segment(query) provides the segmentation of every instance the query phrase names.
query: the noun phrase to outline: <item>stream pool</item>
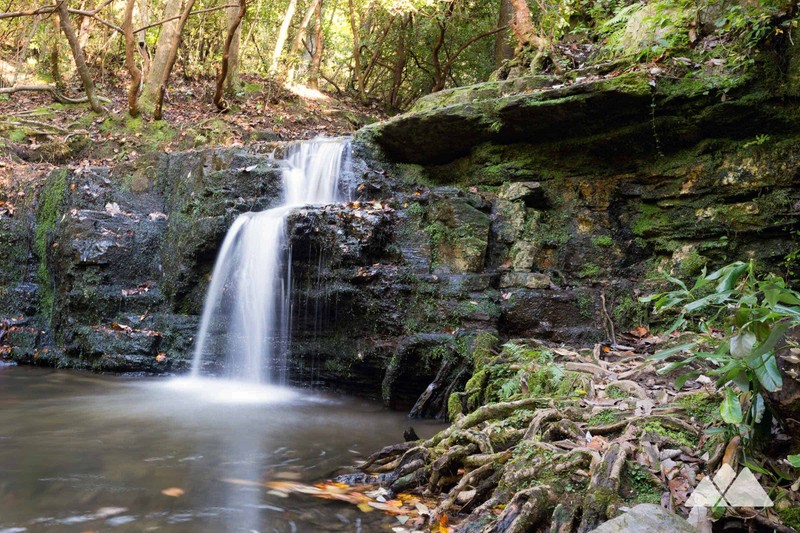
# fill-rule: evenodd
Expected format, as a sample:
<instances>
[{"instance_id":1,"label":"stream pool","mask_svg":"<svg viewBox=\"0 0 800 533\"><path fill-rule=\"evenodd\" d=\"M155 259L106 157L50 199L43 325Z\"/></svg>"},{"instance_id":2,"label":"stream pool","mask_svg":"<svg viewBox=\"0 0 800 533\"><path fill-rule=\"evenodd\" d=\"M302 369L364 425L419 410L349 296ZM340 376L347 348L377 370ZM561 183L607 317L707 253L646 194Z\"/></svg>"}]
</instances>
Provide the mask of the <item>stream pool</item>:
<instances>
[{"instance_id":1,"label":"stream pool","mask_svg":"<svg viewBox=\"0 0 800 533\"><path fill-rule=\"evenodd\" d=\"M256 481L284 479L312 483L331 476L383 446L400 441L409 421L402 413L389 412L377 403L297 389L246 390L238 385L219 389L214 381L193 382L163 379L133 378L14 366L0 367L0 533L50 531L65 532L110 531L235 532L390 531L390 522L378 512L363 513L353 506L299 495L281 496L264 488L223 481L229 479ZM442 428L441 424L413 422L413 426L423 439Z\"/></svg>"}]
</instances>

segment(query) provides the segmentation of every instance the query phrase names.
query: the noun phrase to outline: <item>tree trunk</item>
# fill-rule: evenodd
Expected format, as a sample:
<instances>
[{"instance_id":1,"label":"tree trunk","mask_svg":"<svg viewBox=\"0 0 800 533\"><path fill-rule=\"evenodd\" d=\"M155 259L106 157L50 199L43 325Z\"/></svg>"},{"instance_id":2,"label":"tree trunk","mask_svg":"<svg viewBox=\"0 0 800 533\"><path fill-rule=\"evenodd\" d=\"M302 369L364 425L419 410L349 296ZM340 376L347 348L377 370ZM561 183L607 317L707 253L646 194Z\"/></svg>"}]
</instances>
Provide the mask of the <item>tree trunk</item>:
<instances>
[{"instance_id":1,"label":"tree trunk","mask_svg":"<svg viewBox=\"0 0 800 533\"><path fill-rule=\"evenodd\" d=\"M63 77L61 73L60 67L59 36L61 32L60 25L58 17L52 17L53 24L55 32L52 37L49 57L51 74L57 91L63 94L65 87Z\"/></svg>"},{"instance_id":2,"label":"tree trunk","mask_svg":"<svg viewBox=\"0 0 800 533\"><path fill-rule=\"evenodd\" d=\"M80 47L85 53L91 34L91 28L93 17L81 17L80 22L76 31ZM85 2L81 5L81 10L86 10L88 11L93 9L93 2L89 1L89 3Z\"/></svg>"},{"instance_id":3,"label":"tree trunk","mask_svg":"<svg viewBox=\"0 0 800 533\"><path fill-rule=\"evenodd\" d=\"M538 38L533 27L531 14L526 0L511 0L513 15L511 27L519 46L523 47L533 43L534 40Z\"/></svg>"},{"instance_id":4,"label":"tree trunk","mask_svg":"<svg viewBox=\"0 0 800 533\"><path fill-rule=\"evenodd\" d=\"M312 89L319 90L319 79L322 55L324 45L322 27L322 0L315 1L316 6L314 18L315 22L314 29L314 49L310 65L308 84Z\"/></svg>"},{"instance_id":5,"label":"tree trunk","mask_svg":"<svg viewBox=\"0 0 800 533\"><path fill-rule=\"evenodd\" d=\"M192 8L195 0L187 0L182 13L178 21L178 25L174 34L166 60L156 92L155 107L153 114L154 119L161 121L163 102L170 74L176 60L181 40L181 35ZM156 70L154 65L153 71Z\"/></svg>"},{"instance_id":6,"label":"tree trunk","mask_svg":"<svg viewBox=\"0 0 800 533\"><path fill-rule=\"evenodd\" d=\"M239 6L237 11L237 15L233 21L229 20L228 31L223 49L222 63L219 71L216 83L216 90L214 96L214 102L217 108L221 110L226 108L223 98L225 79L229 76L230 60L233 42L238 40L238 36L240 33L241 22L246 12L246 0L239 0ZM238 41L236 45L236 51L238 56Z\"/></svg>"},{"instance_id":7,"label":"tree trunk","mask_svg":"<svg viewBox=\"0 0 800 533\"><path fill-rule=\"evenodd\" d=\"M234 91L240 85L239 74L240 50L242 21L246 7L244 0L242 0L239 7L231 7L227 9L227 26L229 34L233 28L233 34L228 51L228 67L226 81L226 89L229 93Z\"/></svg>"},{"instance_id":8,"label":"tree trunk","mask_svg":"<svg viewBox=\"0 0 800 533\"><path fill-rule=\"evenodd\" d=\"M97 113L105 112L97 97L94 84L91 77L88 67L86 64L83 52L80 47L77 36L69 18L68 5L68 0L62 0L58 5L58 10L61 28L69 43L76 66L80 77L89 103L92 110Z\"/></svg>"},{"instance_id":9,"label":"tree trunk","mask_svg":"<svg viewBox=\"0 0 800 533\"><path fill-rule=\"evenodd\" d=\"M125 64L131 78L128 90L128 104L130 116L135 117L139 116L138 101L138 94L142 78L142 73L136 64L134 53L135 41L132 24L133 12L134 5L136 0L127 0L124 13L123 28L125 39Z\"/></svg>"},{"instance_id":10,"label":"tree trunk","mask_svg":"<svg viewBox=\"0 0 800 533\"><path fill-rule=\"evenodd\" d=\"M555 72L561 75L562 71L557 61L550 42L537 34L533 26L531 14L527 4L526 0L511 0L514 13L511 25L512 30L518 43L518 51L522 51L526 46L532 48L533 55L530 62L530 69L533 71L540 69L546 56L550 58Z\"/></svg>"},{"instance_id":11,"label":"tree trunk","mask_svg":"<svg viewBox=\"0 0 800 533\"><path fill-rule=\"evenodd\" d=\"M434 83L431 92L437 92L442 90L445 86L447 74L446 70L442 65L440 57L441 50L444 44L447 28L447 22L452 15L455 7L455 2L450 2L442 19L436 21L439 30L439 34L432 50L432 61L434 69ZM526 0L520 0L524 2Z\"/></svg>"},{"instance_id":12,"label":"tree trunk","mask_svg":"<svg viewBox=\"0 0 800 533\"><path fill-rule=\"evenodd\" d=\"M298 65L302 60L296 56L302 55L304 41L306 36L307 28L312 18L315 14L317 10L317 4L322 0L312 0L303 18L295 36L289 55L291 64L287 78L288 83L293 83Z\"/></svg>"},{"instance_id":13,"label":"tree trunk","mask_svg":"<svg viewBox=\"0 0 800 533\"><path fill-rule=\"evenodd\" d=\"M142 59L142 74L143 80L147 78L149 74L151 62L150 51L148 48L146 41L146 30L143 30L135 34L135 38L137 43L137 49ZM144 27L150 24L150 16L148 0L138 0L139 15L140 27Z\"/></svg>"},{"instance_id":14,"label":"tree trunk","mask_svg":"<svg viewBox=\"0 0 800 533\"><path fill-rule=\"evenodd\" d=\"M269 71L269 75L273 76L277 73L280 57L286 41L288 37L288 32L290 24L295 12L297 0L290 0L281 25L279 31L276 42Z\"/></svg>"},{"instance_id":15,"label":"tree trunk","mask_svg":"<svg viewBox=\"0 0 800 533\"><path fill-rule=\"evenodd\" d=\"M403 80L403 75L407 61L406 40L406 34L407 28L412 22L412 15L408 14L402 20L399 31L399 35L396 42L395 57L393 68L393 80L389 103L392 109L399 109L400 105L399 98L399 93Z\"/></svg>"},{"instance_id":16,"label":"tree trunk","mask_svg":"<svg viewBox=\"0 0 800 533\"><path fill-rule=\"evenodd\" d=\"M152 110L155 103L162 78L166 69L173 45L179 42L182 27L179 18L165 22L162 26L155 53L150 64L149 72L147 73L141 98L141 105ZM181 14L182 0L166 0L163 16L163 20L177 17Z\"/></svg>"},{"instance_id":17,"label":"tree trunk","mask_svg":"<svg viewBox=\"0 0 800 533\"><path fill-rule=\"evenodd\" d=\"M504 61L512 59L514 55L514 51L513 47L509 41L509 31L505 30L496 34L494 48L495 67L500 67ZM497 27L509 26L512 22L514 11L512 0L500 0L500 4Z\"/></svg>"},{"instance_id":18,"label":"tree trunk","mask_svg":"<svg viewBox=\"0 0 800 533\"><path fill-rule=\"evenodd\" d=\"M366 103L367 99L366 94L364 73L361 66L360 51L360 47L359 26L354 4L354 0L348 0L350 25L353 37L353 53L354 69L353 76L355 79L359 98L362 103Z\"/></svg>"}]
</instances>

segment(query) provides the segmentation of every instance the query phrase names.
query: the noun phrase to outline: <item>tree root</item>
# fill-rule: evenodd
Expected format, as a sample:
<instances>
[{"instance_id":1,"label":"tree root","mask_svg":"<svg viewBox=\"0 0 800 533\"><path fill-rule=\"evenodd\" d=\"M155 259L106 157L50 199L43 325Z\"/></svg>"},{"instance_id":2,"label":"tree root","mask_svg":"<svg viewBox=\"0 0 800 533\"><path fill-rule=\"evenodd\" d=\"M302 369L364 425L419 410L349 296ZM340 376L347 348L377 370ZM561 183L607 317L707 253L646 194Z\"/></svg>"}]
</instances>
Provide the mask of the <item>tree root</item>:
<instances>
[{"instance_id":1,"label":"tree root","mask_svg":"<svg viewBox=\"0 0 800 533\"><path fill-rule=\"evenodd\" d=\"M387 446L368 457L359 467L362 471L367 469L379 460L392 459L399 453L403 453L417 446L415 442L404 442L404 443Z\"/></svg>"},{"instance_id":2,"label":"tree root","mask_svg":"<svg viewBox=\"0 0 800 533\"><path fill-rule=\"evenodd\" d=\"M590 404L555 407L554 401L538 398L525 399L486 405L459 419L446 430L427 440L387 447L367 459L361 469L382 474L381 480L395 493L409 490L428 497L440 497L431 517L432 525L446 514L451 520L451 531L516 532L540 530L549 522L551 530L562 533L569 531L588 532L619 511L619 507L630 500L631 479L622 476L626 463L640 458L651 467L660 460L635 444L645 432L643 428L650 422L699 437L702 429L675 416L670 409L655 410L645 415L634 416L630 409L624 419L608 424L586 427L592 411ZM657 487L665 481L646 469L636 480ZM531 416L516 416L511 424L507 419L521 410L534 411ZM683 453L697 453L683 445Z\"/></svg>"},{"instance_id":3,"label":"tree root","mask_svg":"<svg viewBox=\"0 0 800 533\"><path fill-rule=\"evenodd\" d=\"M516 493L497 520L483 529L481 533L523 533L535 530L555 505L556 495L549 485L541 485L536 487L522 490Z\"/></svg>"},{"instance_id":4,"label":"tree root","mask_svg":"<svg viewBox=\"0 0 800 533\"><path fill-rule=\"evenodd\" d=\"M467 456L475 452L478 447L472 443L466 446L453 446L443 455L433 463L429 482L429 486L432 491L439 492L444 484L442 480L447 478L456 472Z\"/></svg>"},{"instance_id":5,"label":"tree root","mask_svg":"<svg viewBox=\"0 0 800 533\"><path fill-rule=\"evenodd\" d=\"M481 423L489 420L507 417L515 411L521 409L525 409L533 407L544 407L552 404L552 399L530 398L525 399L509 402L491 404L482 406L468 415L460 419L446 430L441 432L424 443L423 446L428 447L433 447L449 437L458 430L471 428Z\"/></svg>"},{"instance_id":6,"label":"tree root","mask_svg":"<svg viewBox=\"0 0 800 533\"><path fill-rule=\"evenodd\" d=\"M465 475L453 489L449 492L447 498L433 511L432 517L437 518L449 511L458 498L468 487L477 486L476 484L491 476L495 471L495 465L492 463L487 463Z\"/></svg>"},{"instance_id":7,"label":"tree root","mask_svg":"<svg viewBox=\"0 0 800 533\"><path fill-rule=\"evenodd\" d=\"M627 443L614 442L609 447L598 464L592 469L592 475L586 495L583 500L581 521L577 531L582 533L594 530L603 521L608 517L609 498L618 494L622 468L632 449Z\"/></svg>"}]
</instances>

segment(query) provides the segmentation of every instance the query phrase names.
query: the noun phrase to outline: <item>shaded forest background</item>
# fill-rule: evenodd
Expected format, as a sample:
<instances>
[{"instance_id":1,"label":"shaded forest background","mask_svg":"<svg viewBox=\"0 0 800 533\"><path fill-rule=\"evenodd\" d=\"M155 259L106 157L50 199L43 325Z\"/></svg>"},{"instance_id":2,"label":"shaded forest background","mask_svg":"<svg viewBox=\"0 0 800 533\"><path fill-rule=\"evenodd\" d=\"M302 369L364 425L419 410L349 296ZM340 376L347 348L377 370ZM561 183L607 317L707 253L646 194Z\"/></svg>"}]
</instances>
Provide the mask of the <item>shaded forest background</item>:
<instances>
[{"instance_id":1,"label":"shaded forest background","mask_svg":"<svg viewBox=\"0 0 800 533\"><path fill-rule=\"evenodd\" d=\"M412 0L243 0L226 3L220 0L66 0L34 6L19 0L6 0L0 14L0 94L10 95L25 91L44 91L63 104L86 101L95 112L102 112L109 93L126 85L130 114L162 117L165 102L177 81L206 81L197 97L223 111L243 97L257 93L267 101L281 97L281 90L302 87L352 98L390 113L406 109L418 97L444 88L545 70L557 74L625 59L626 63L660 63L685 70L712 69L718 73L742 68L754 60L752 52L763 41L787 34L794 26L795 3L785 1L661 0L648 2L624 0Z\"/></svg>"},{"instance_id":2,"label":"shaded forest background","mask_svg":"<svg viewBox=\"0 0 800 533\"><path fill-rule=\"evenodd\" d=\"M756 72L759 61L785 57L797 31L797 3L787 0L282 0L66 0L31 3L18 0L0 2L0 178L4 184L34 178L51 165L79 162L97 164L135 163L142 154L257 141L278 141L348 133L366 124L409 109L419 97L446 89L486 81L546 74L568 85L645 69L653 79L680 80L688 92L725 92Z\"/></svg>"}]
</instances>

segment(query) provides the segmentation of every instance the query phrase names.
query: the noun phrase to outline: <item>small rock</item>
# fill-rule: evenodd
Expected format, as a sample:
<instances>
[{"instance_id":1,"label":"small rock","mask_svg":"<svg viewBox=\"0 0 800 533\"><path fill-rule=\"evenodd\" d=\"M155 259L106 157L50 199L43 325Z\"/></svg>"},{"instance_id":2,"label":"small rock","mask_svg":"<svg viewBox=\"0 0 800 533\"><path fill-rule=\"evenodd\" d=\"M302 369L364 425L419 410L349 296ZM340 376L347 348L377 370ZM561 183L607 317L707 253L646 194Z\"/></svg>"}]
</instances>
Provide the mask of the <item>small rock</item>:
<instances>
[{"instance_id":1,"label":"small rock","mask_svg":"<svg viewBox=\"0 0 800 533\"><path fill-rule=\"evenodd\" d=\"M602 524L593 533L697 533L696 529L684 519L655 504L640 504L619 516Z\"/></svg>"},{"instance_id":2,"label":"small rock","mask_svg":"<svg viewBox=\"0 0 800 533\"><path fill-rule=\"evenodd\" d=\"M661 462L661 471L663 475L669 479L671 479L677 474L678 470L678 464L674 461L670 459L666 459Z\"/></svg>"},{"instance_id":3,"label":"small rock","mask_svg":"<svg viewBox=\"0 0 800 533\"><path fill-rule=\"evenodd\" d=\"M528 207L544 207L545 201L545 197L544 192L539 182L513 182L502 185L498 196L506 200L511 201L523 200Z\"/></svg>"},{"instance_id":4,"label":"small rock","mask_svg":"<svg viewBox=\"0 0 800 533\"><path fill-rule=\"evenodd\" d=\"M654 466L658 464L659 460L659 452L657 446L649 442L645 441L642 444L642 449L646 454L650 464L650 466Z\"/></svg>"},{"instance_id":5,"label":"small rock","mask_svg":"<svg viewBox=\"0 0 800 533\"><path fill-rule=\"evenodd\" d=\"M502 275L500 283L500 288L521 287L532 289L545 289L550 287L551 283L549 276L541 273L519 272L507 272Z\"/></svg>"},{"instance_id":6,"label":"small rock","mask_svg":"<svg viewBox=\"0 0 800 533\"><path fill-rule=\"evenodd\" d=\"M681 455L682 451L673 449L665 449L660 452L660 460L674 459Z\"/></svg>"}]
</instances>

